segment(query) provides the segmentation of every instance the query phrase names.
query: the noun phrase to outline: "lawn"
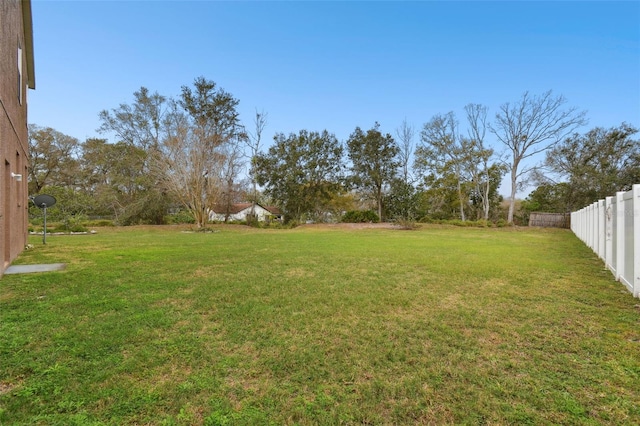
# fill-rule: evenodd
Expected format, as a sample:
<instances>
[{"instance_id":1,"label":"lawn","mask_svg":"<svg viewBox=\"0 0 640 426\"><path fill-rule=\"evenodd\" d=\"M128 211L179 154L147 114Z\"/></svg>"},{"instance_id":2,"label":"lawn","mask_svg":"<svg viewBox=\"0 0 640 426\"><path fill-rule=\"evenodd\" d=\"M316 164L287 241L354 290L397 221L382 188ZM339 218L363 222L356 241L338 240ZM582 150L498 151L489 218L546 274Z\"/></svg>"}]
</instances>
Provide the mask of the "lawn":
<instances>
[{"instance_id":1,"label":"lawn","mask_svg":"<svg viewBox=\"0 0 640 426\"><path fill-rule=\"evenodd\" d=\"M105 228L87 236L49 236L44 246L40 237L30 237L34 248L23 253L16 263L68 263L64 272L7 275L0 280L0 425L149 425L516 424L640 424L640 302L616 282L593 253L568 231L518 228L480 229L429 226L413 231L327 227L303 227L291 230L263 230L237 226L217 226L212 233L194 233L178 227Z\"/></svg>"}]
</instances>

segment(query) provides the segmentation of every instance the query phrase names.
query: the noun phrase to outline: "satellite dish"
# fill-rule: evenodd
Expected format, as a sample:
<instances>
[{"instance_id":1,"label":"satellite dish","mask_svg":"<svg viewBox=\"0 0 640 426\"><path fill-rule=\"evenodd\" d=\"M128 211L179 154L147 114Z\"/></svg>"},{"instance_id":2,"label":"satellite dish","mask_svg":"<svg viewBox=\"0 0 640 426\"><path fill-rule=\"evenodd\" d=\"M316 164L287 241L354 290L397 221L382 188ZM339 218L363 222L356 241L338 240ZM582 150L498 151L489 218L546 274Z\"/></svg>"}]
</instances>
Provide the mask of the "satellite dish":
<instances>
[{"instance_id":1,"label":"satellite dish","mask_svg":"<svg viewBox=\"0 0 640 426\"><path fill-rule=\"evenodd\" d=\"M56 200L53 196L45 194L42 194L37 196L32 200L37 207L42 208L47 208L51 207L56 204Z\"/></svg>"},{"instance_id":2,"label":"satellite dish","mask_svg":"<svg viewBox=\"0 0 640 426\"><path fill-rule=\"evenodd\" d=\"M43 209L44 217L43 243L46 244L47 224L47 208L51 207L56 204L56 200L53 196L45 194L37 195L33 200L34 204L39 208Z\"/></svg>"}]
</instances>

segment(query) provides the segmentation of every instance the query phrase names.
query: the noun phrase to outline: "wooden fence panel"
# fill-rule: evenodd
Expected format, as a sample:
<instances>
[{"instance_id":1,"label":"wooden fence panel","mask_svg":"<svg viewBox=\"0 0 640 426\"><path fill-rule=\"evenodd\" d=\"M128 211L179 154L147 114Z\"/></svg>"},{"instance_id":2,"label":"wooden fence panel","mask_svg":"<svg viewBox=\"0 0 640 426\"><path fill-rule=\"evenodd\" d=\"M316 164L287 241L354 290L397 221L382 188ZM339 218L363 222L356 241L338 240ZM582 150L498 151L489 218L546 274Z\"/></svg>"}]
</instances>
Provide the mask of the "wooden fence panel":
<instances>
[{"instance_id":1,"label":"wooden fence panel","mask_svg":"<svg viewBox=\"0 0 640 426\"><path fill-rule=\"evenodd\" d=\"M529 226L547 227L570 228L571 213L552 213L534 212L530 214L529 221Z\"/></svg>"}]
</instances>

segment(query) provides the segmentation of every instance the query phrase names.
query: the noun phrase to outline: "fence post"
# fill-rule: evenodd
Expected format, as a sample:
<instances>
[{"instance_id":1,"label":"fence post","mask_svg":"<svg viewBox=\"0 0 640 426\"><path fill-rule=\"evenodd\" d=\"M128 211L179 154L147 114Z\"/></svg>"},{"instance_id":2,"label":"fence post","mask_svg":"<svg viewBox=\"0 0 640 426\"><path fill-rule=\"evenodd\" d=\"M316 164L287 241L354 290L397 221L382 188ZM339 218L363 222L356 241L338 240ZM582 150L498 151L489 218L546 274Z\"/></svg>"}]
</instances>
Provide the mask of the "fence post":
<instances>
[{"instance_id":1,"label":"fence post","mask_svg":"<svg viewBox=\"0 0 640 426\"><path fill-rule=\"evenodd\" d=\"M596 203L592 203L589 207L589 226L588 230L589 234L589 246L594 252L597 251L596 244L596 235L598 232L597 224L599 223L595 220L596 216L596 207L599 205Z\"/></svg>"},{"instance_id":2,"label":"fence post","mask_svg":"<svg viewBox=\"0 0 640 426\"><path fill-rule=\"evenodd\" d=\"M616 192L616 211L615 211L617 222L615 239L616 247L616 263L615 267L616 271L615 278L619 280L624 271L624 261L625 257L624 246L624 228L625 219L624 192Z\"/></svg>"},{"instance_id":3,"label":"fence post","mask_svg":"<svg viewBox=\"0 0 640 426\"><path fill-rule=\"evenodd\" d=\"M584 243L588 245L588 232L587 234L588 226L588 206L587 206L582 209L582 238L581 238Z\"/></svg>"},{"instance_id":4,"label":"fence post","mask_svg":"<svg viewBox=\"0 0 640 426\"><path fill-rule=\"evenodd\" d=\"M633 277L630 277L633 287L633 295L637 297L640 295L640 184L632 186L632 196L633 232L633 237L634 241L633 246L634 253L633 258L634 265L633 272Z\"/></svg>"},{"instance_id":5,"label":"fence post","mask_svg":"<svg viewBox=\"0 0 640 426\"><path fill-rule=\"evenodd\" d=\"M586 208L582 208L578 213L579 213L579 229L578 227L579 232L578 234L580 239L586 244L585 231Z\"/></svg>"},{"instance_id":6,"label":"fence post","mask_svg":"<svg viewBox=\"0 0 640 426\"><path fill-rule=\"evenodd\" d=\"M613 197L610 196L605 198L605 265L609 270L613 270L613 234L612 236L613 228Z\"/></svg>"},{"instance_id":7,"label":"fence post","mask_svg":"<svg viewBox=\"0 0 640 426\"><path fill-rule=\"evenodd\" d=\"M604 261L606 258L605 246L606 234L606 225L605 218L606 220L605 207L605 200L599 200L598 203L598 254L600 258Z\"/></svg>"},{"instance_id":8,"label":"fence post","mask_svg":"<svg viewBox=\"0 0 640 426\"><path fill-rule=\"evenodd\" d=\"M588 245L588 232L587 234L588 226L588 206L587 206L582 209L582 227L581 234L582 234L581 238L583 242Z\"/></svg>"}]
</instances>

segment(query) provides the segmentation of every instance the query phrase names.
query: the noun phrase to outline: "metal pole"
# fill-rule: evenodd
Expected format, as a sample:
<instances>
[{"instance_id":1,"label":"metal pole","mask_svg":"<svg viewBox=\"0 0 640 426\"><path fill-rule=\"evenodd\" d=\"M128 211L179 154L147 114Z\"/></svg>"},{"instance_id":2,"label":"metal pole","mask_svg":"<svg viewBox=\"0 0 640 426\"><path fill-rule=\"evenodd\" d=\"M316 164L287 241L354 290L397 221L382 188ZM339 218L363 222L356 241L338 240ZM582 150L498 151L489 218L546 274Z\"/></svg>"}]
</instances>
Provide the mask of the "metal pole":
<instances>
[{"instance_id":1,"label":"metal pole","mask_svg":"<svg viewBox=\"0 0 640 426\"><path fill-rule=\"evenodd\" d=\"M47 224L47 208L46 204L43 203L42 206L43 206L44 214L44 223L43 240L43 244L47 245L46 244L46 240Z\"/></svg>"}]
</instances>

